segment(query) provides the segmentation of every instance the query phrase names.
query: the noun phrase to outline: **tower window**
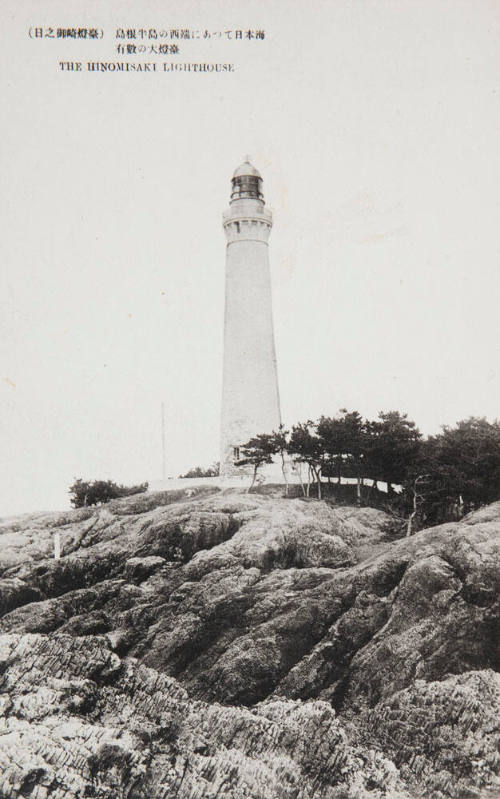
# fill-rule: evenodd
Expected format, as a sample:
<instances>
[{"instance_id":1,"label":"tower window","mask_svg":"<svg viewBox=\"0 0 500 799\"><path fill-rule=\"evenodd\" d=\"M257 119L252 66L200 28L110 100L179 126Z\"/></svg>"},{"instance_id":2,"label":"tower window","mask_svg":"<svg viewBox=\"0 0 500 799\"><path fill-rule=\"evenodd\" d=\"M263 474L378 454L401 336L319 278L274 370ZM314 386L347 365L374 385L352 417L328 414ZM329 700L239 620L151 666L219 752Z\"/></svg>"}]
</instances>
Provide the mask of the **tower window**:
<instances>
[{"instance_id":1,"label":"tower window","mask_svg":"<svg viewBox=\"0 0 500 799\"><path fill-rule=\"evenodd\" d=\"M237 220L237 222L235 222L236 232L239 233L240 233L240 224Z\"/></svg>"},{"instance_id":2,"label":"tower window","mask_svg":"<svg viewBox=\"0 0 500 799\"><path fill-rule=\"evenodd\" d=\"M236 447L233 447L233 457L235 461L238 461L240 458L240 449L238 446L234 446Z\"/></svg>"}]
</instances>

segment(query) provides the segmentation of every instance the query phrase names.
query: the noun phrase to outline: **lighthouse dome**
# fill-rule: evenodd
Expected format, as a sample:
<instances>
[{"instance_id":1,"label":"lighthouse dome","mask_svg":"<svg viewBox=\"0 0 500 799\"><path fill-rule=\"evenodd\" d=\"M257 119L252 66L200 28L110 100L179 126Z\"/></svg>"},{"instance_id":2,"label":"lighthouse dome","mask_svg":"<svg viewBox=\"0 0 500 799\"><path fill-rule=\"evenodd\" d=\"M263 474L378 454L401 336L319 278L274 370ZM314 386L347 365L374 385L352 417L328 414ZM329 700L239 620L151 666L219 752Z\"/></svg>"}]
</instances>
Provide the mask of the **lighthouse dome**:
<instances>
[{"instance_id":1,"label":"lighthouse dome","mask_svg":"<svg viewBox=\"0 0 500 799\"><path fill-rule=\"evenodd\" d=\"M251 176L261 178L259 171L251 164L249 160L247 160L242 164L234 171L233 178L245 176Z\"/></svg>"},{"instance_id":2,"label":"lighthouse dome","mask_svg":"<svg viewBox=\"0 0 500 799\"><path fill-rule=\"evenodd\" d=\"M237 200L246 199L253 199L263 203L262 180L260 173L247 159L244 163L239 166L235 171L232 178L232 182L231 203Z\"/></svg>"}]
</instances>

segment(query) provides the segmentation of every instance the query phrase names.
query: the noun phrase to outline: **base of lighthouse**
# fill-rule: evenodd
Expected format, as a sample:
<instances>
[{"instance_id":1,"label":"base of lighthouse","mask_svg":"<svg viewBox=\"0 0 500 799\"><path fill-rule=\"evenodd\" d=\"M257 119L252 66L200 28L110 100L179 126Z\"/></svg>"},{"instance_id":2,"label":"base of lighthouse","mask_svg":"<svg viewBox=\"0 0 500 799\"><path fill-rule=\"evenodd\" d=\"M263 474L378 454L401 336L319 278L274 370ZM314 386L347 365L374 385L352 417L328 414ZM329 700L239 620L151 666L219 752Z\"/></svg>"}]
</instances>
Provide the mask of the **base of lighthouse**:
<instances>
[{"instance_id":1,"label":"base of lighthouse","mask_svg":"<svg viewBox=\"0 0 500 799\"><path fill-rule=\"evenodd\" d=\"M272 225L272 214L265 207L261 189L262 179L255 168L246 161L233 175L230 208L224 215L224 228L227 240L223 383L221 429L221 476L230 477L253 472L252 466L239 467L235 464L243 457L242 449L249 439L261 433L271 433L280 426L280 410L272 312L271 287L268 251L268 240Z\"/></svg>"},{"instance_id":2,"label":"base of lighthouse","mask_svg":"<svg viewBox=\"0 0 500 799\"><path fill-rule=\"evenodd\" d=\"M287 484L299 484L305 479L307 482L307 476L301 473L295 465L289 460L285 461L284 470L278 455L276 458L271 464L264 464L258 468L255 482L255 486L262 485L269 485L284 486ZM253 466L229 468L225 474L221 473L220 478L220 485L223 487L235 487L239 486L248 489L253 477Z\"/></svg>"}]
</instances>

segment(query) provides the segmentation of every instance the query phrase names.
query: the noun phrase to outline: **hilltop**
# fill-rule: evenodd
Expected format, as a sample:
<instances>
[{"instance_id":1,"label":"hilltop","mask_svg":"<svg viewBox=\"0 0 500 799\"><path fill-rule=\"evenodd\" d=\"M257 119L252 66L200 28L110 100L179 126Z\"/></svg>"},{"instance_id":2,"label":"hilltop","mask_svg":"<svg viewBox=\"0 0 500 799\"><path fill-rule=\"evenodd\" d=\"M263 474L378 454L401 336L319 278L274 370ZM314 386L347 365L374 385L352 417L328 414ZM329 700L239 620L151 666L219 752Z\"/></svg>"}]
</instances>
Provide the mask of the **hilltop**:
<instances>
[{"instance_id":1,"label":"hilltop","mask_svg":"<svg viewBox=\"0 0 500 799\"><path fill-rule=\"evenodd\" d=\"M201 488L189 497L184 491L141 495L64 513L31 515L0 523L0 797L75 799L79 796L194 799L198 797L282 799L493 797L499 794L497 744L500 703L499 656L499 560L500 502L456 522L423 530L409 539L392 540L391 519L380 509L339 507L321 502ZM63 556L53 559L53 535L59 531Z\"/></svg>"}]
</instances>

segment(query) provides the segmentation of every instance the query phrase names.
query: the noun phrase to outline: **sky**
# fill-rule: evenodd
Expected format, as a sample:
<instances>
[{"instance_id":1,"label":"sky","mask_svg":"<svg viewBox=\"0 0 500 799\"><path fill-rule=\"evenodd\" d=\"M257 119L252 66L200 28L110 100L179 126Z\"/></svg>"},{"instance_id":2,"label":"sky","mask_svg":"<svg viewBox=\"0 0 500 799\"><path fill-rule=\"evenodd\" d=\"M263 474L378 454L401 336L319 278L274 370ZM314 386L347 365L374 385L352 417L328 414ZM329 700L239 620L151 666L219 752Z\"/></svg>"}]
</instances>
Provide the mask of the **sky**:
<instances>
[{"instance_id":1,"label":"sky","mask_svg":"<svg viewBox=\"0 0 500 799\"><path fill-rule=\"evenodd\" d=\"M499 307L500 303L500 4L495 0L293 0L213 2L160 1L27 0L18 5L4 1L1 84L3 102L0 373L0 515L69 507L68 488L76 477L134 483L161 478L161 402L165 408L167 476L218 460L222 367L225 243L221 217L229 202L231 174L248 153L263 177L265 198L274 215L270 252L276 345L283 421L288 425L347 407L373 419L381 409L405 411L427 435L470 415L500 417ZM117 28L200 30L201 38L181 43L178 55L118 55ZM100 40L30 38L29 31L88 26L103 30ZM86 72L89 61L157 62L156 73ZM159 71L163 63L233 63L235 71L215 74ZM264 30L264 39L227 39L225 30ZM60 70L60 61L81 61L82 72Z\"/></svg>"}]
</instances>

